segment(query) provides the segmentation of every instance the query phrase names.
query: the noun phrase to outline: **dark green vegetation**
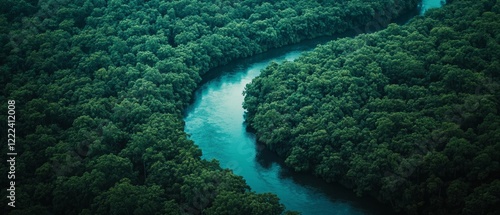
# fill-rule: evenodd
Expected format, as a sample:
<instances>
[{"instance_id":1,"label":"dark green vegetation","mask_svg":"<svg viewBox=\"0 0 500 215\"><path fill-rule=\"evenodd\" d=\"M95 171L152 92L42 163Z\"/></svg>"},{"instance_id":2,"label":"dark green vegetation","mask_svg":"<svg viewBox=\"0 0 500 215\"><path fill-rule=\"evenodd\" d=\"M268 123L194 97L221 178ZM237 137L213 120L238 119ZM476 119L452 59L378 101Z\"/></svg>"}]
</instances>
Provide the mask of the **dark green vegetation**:
<instances>
[{"instance_id":1,"label":"dark green vegetation","mask_svg":"<svg viewBox=\"0 0 500 215\"><path fill-rule=\"evenodd\" d=\"M309 171L329 181L336 181L353 188L358 195L372 195L400 210L410 214L500 214L500 84L500 4L495 0L455 0L443 9L429 11L426 17L418 17L405 26L390 25L387 29L376 33L330 42L294 62L271 65L247 86L244 106L247 110L247 120L255 130L260 140L286 159L285 163L298 171Z\"/></svg>"},{"instance_id":2,"label":"dark green vegetation","mask_svg":"<svg viewBox=\"0 0 500 215\"><path fill-rule=\"evenodd\" d=\"M97 0L66 1L0 0L0 84L3 88L1 95L1 118L6 120L7 100L16 100L16 150L19 154L16 161L16 210L10 214L176 214L183 212L195 214L205 210L207 214L222 214L237 211L255 214L279 214L285 209L273 194L256 194L250 191L242 178L220 168L217 162L210 162L200 159L201 152L187 137L183 130L182 114L203 74L211 68L224 64L233 59L249 56L269 49L309 38L341 32L376 18L382 23L415 6L416 0L344 1L327 1L313 2L304 0L262 1L183 1ZM6 189L2 189L2 211L6 211ZM6 174L8 166L2 161L0 171ZM3 156L7 153L7 147L1 147ZM6 131L6 123L1 123L2 132ZM6 136L1 134L1 142L6 143Z\"/></svg>"}]
</instances>

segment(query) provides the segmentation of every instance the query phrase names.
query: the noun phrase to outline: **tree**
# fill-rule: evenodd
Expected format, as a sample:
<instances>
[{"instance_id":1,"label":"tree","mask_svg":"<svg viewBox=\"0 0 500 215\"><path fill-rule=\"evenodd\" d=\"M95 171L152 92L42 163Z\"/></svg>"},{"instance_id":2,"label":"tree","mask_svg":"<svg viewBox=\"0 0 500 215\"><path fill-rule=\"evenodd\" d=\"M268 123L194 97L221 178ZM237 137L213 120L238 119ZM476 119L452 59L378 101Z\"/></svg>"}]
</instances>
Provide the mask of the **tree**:
<instances>
[{"instance_id":1,"label":"tree","mask_svg":"<svg viewBox=\"0 0 500 215\"><path fill-rule=\"evenodd\" d=\"M92 204L92 213L101 214L132 214L136 215L141 214L164 214L163 207L164 200L162 197L164 191L158 186L135 186L127 179L123 179L113 187L96 197Z\"/></svg>"},{"instance_id":2,"label":"tree","mask_svg":"<svg viewBox=\"0 0 500 215\"><path fill-rule=\"evenodd\" d=\"M215 200L212 206L205 211L208 215L215 214L253 214L257 215L278 214L282 213L284 209L283 205L279 204L278 200L276 196L268 193L262 194L248 193L223 192L218 195Z\"/></svg>"}]
</instances>

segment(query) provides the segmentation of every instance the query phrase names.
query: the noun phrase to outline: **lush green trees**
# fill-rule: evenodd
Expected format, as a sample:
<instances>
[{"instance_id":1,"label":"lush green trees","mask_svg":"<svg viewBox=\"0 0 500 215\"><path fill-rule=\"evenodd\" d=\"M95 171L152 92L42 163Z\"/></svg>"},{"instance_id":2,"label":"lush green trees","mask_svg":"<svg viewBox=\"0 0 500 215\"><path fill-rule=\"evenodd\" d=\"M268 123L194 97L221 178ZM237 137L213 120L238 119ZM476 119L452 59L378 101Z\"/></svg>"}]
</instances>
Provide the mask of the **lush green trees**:
<instances>
[{"instance_id":1,"label":"lush green trees","mask_svg":"<svg viewBox=\"0 0 500 215\"><path fill-rule=\"evenodd\" d=\"M250 193L244 193L226 192L218 195L214 202L213 206L207 210L207 214L213 215L224 214L230 215L231 214L257 214L261 215L274 214L282 214L284 207L282 204L279 204L279 199L274 195L268 193L260 195L253 195Z\"/></svg>"},{"instance_id":2,"label":"lush green trees","mask_svg":"<svg viewBox=\"0 0 500 215\"><path fill-rule=\"evenodd\" d=\"M457 0L442 9L429 11L425 17L418 17L403 26L390 25L387 29L373 34L361 35L355 38L341 39L319 47L296 61L270 65L246 87L244 106L247 110L246 119L255 130L259 139L285 159L285 163L298 171L312 172L328 181L336 181L351 187L358 195L368 194L392 205L396 209L412 214L495 214L500 212L494 205L499 201L498 189L500 166L498 130L500 91L498 67L500 60L499 30L500 6L498 2L490 0L480 1Z\"/></svg>"},{"instance_id":3,"label":"lush green trees","mask_svg":"<svg viewBox=\"0 0 500 215\"><path fill-rule=\"evenodd\" d=\"M209 1L179 0L173 1L103 0L59 1L0 1L0 85L4 87L0 94L2 101L16 99L16 149L19 154L17 184L18 210L12 214L109 214L201 213L206 210L216 213L237 207L249 213L262 214L279 214L284 210L274 195L251 193L242 179L212 163L200 159L201 152L187 137L183 130L182 113L203 75L211 68L276 47L323 35L329 35L362 25L365 20L389 21L399 14L416 6L415 0L396 1L397 6L389 7L395 1L330 1L320 2L283 0L270 2L247 0L238 2L225 0ZM281 133L275 137L277 144L289 134ZM6 173L7 164L1 163L0 170ZM223 205L226 198L232 198L231 205ZM325 134L319 134L314 141L319 141ZM387 14L381 20L376 14ZM6 110L6 103L1 103L2 110ZM2 205L6 206L6 198L2 198ZM6 147L2 147L2 154L6 153ZM479 39L477 45L485 43Z\"/></svg>"}]
</instances>

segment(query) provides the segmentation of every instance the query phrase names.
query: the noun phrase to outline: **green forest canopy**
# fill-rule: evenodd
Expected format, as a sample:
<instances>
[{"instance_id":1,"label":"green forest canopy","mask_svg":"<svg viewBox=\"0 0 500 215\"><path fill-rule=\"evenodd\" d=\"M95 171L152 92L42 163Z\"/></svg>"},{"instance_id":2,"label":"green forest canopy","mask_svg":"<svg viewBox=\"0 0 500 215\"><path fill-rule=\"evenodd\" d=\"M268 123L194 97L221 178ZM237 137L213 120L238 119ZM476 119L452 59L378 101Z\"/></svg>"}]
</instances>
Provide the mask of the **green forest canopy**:
<instances>
[{"instance_id":1,"label":"green forest canopy","mask_svg":"<svg viewBox=\"0 0 500 215\"><path fill-rule=\"evenodd\" d=\"M234 210L254 214L280 214L285 209L274 194L253 194L242 178L220 168L218 161L200 160L201 152L187 137L183 130L182 112L187 105L203 74L210 69L235 59L250 56L272 48L298 42L304 39L337 33L361 26L375 18L382 24L417 6L417 0L385 0L327 1L285 0L269 2L257 0L234 1L220 0L207 1L183 0L174 1L144 0L50 0L46 1L24 0L1 0L0 6L0 85L4 87L0 95L1 101L16 100L16 149L18 153L16 180L16 209L9 214L174 214L185 213L230 214ZM8 199L2 198L2 211L11 210L6 207ZM0 172L7 172L7 163L1 162ZM2 101L1 110L7 110L7 103ZM1 111L0 118L6 118L6 111ZM2 147L2 155L7 153L6 147ZM3 134L0 139L5 143L7 139ZM0 128L7 128L3 122Z\"/></svg>"},{"instance_id":2,"label":"green forest canopy","mask_svg":"<svg viewBox=\"0 0 500 215\"><path fill-rule=\"evenodd\" d=\"M408 214L500 214L500 12L500 3L495 0L456 0L442 9L429 11L425 17L417 17L404 26L390 25L385 31L329 42L295 61L270 65L246 87L244 106L247 110L246 119L256 131L259 140L286 159L284 163L298 171L312 172L328 181L339 182L353 189L359 195L371 195Z\"/></svg>"}]
</instances>

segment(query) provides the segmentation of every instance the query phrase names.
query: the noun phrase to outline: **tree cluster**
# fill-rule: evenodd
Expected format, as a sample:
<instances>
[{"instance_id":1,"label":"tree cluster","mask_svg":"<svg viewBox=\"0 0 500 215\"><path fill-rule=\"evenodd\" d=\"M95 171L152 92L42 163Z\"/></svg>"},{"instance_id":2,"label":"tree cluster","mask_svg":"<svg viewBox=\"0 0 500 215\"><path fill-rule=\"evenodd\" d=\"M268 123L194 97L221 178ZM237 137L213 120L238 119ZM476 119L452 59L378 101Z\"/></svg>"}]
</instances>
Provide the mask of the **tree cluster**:
<instances>
[{"instance_id":1,"label":"tree cluster","mask_svg":"<svg viewBox=\"0 0 500 215\"><path fill-rule=\"evenodd\" d=\"M283 157L286 164L298 171L311 172L331 182L339 182L352 189L359 195L371 195L401 211L411 214L500 214L500 194L500 21L500 4L495 0L472 1L468 0L456 0L443 8L429 11L424 17L417 17L404 26L391 25L386 29L376 33L333 41L316 49L295 61L271 65L246 87L244 105L247 111L246 120L256 131L259 140Z\"/></svg>"}]
</instances>

